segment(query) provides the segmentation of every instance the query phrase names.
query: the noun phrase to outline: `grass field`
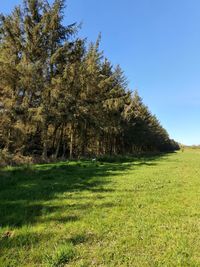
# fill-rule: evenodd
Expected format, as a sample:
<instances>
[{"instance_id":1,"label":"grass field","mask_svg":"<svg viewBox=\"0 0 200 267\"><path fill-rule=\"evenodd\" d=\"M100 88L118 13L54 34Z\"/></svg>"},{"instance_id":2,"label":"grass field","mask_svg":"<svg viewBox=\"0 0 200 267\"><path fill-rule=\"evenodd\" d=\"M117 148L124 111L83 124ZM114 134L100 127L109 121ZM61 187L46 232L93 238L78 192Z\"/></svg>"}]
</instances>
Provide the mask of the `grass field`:
<instances>
[{"instance_id":1,"label":"grass field","mask_svg":"<svg viewBox=\"0 0 200 267\"><path fill-rule=\"evenodd\" d=\"M154 157L135 159L126 159L122 162L105 163L79 162L66 162L22 168L7 168L0 171L0 267L37 266L80 266L84 267L95 266L106 266L110 267L123 266L200 266L200 150L187 150L186 151Z\"/></svg>"}]
</instances>

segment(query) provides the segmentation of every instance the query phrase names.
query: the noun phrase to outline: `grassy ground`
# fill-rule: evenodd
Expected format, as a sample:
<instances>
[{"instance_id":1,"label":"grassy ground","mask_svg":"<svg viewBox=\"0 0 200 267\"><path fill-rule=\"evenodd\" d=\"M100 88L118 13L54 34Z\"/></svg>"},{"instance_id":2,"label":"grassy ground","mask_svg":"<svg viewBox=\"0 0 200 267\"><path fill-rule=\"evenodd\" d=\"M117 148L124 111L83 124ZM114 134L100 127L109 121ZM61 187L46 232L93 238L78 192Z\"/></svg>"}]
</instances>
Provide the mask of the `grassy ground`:
<instances>
[{"instance_id":1,"label":"grassy ground","mask_svg":"<svg viewBox=\"0 0 200 267\"><path fill-rule=\"evenodd\" d=\"M187 151L170 154L158 157L146 158L138 160L130 159L123 162L106 163L79 162L38 165L28 168L8 168L0 171L0 267L37 266L106 266L110 267L123 266L200 266L200 256L199 252L200 240L200 150L187 150Z\"/></svg>"}]
</instances>

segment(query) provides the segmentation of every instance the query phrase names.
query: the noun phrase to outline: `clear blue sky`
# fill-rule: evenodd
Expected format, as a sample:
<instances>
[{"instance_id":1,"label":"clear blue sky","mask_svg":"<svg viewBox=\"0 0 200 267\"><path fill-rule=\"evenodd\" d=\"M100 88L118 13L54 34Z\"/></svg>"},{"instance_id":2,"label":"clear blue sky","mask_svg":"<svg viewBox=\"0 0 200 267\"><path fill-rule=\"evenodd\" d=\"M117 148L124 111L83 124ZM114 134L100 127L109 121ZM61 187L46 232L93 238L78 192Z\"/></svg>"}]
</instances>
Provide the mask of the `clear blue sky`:
<instances>
[{"instance_id":1,"label":"clear blue sky","mask_svg":"<svg viewBox=\"0 0 200 267\"><path fill-rule=\"evenodd\" d=\"M80 34L93 41L97 38L99 32L102 32L102 43L101 47L104 51L106 56L115 64L119 63L125 72L131 89L137 88L144 101L149 107L152 112L156 114L161 123L168 131L171 137L180 142L187 144L200 144L200 14L200 0L194 0L100 0L68 0L67 5L65 23L71 23L75 21L83 22L83 26ZM22 0L7 0L0 3L0 12L10 12L15 5L22 3Z\"/></svg>"}]
</instances>

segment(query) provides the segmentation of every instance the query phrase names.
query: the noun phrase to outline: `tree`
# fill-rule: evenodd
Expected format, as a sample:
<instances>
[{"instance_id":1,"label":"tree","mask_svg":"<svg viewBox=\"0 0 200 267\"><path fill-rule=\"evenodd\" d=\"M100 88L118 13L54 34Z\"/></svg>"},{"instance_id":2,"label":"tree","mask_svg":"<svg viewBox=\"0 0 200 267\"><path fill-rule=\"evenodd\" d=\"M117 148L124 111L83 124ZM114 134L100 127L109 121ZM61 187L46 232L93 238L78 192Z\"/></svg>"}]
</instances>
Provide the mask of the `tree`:
<instances>
[{"instance_id":1,"label":"tree","mask_svg":"<svg viewBox=\"0 0 200 267\"><path fill-rule=\"evenodd\" d=\"M99 48L101 38L100 34L95 43L86 44L86 40L76 37L79 26L75 23L67 26L63 25L65 0L55 0L51 6L46 0L24 0L23 7L16 7L9 16L0 15L0 149L4 149L12 154L19 154L23 156L41 157L46 161L48 157L65 157L96 156L108 154L112 155L130 153L138 153L146 151L171 151L179 148L178 144L169 138L168 134L157 119L144 104L137 91L132 94L128 87L126 78L120 66L113 67L111 62L107 59Z\"/></svg>"}]
</instances>

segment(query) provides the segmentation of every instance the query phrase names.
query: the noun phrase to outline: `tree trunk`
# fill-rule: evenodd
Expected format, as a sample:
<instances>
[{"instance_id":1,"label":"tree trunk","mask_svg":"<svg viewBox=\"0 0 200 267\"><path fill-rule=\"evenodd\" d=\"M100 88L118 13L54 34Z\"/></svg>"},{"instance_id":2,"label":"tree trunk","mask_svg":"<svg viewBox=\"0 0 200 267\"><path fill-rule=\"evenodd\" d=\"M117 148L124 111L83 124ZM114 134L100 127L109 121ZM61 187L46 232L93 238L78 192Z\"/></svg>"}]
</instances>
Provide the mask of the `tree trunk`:
<instances>
[{"instance_id":1,"label":"tree trunk","mask_svg":"<svg viewBox=\"0 0 200 267\"><path fill-rule=\"evenodd\" d=\"M99 139L97 139L96 146L96 155L99 156L100 154L100 143Z\"/></svg>"},{"instance_id":2,"label":"tree trunk","mask_svg":"<svg viewBox=\"0 0 200 267\"><path fill-rule=\"evenodd\" d=\"M74 131L73 126L71 123L70 130L70 159L74 158L73 157L73 150L74 136Z\"/></svg>"},{"instance_id":3,"label":"tree trunk","mask_svg":"<svg viewBox=\"0 0 200 267\"><path fill-rule=\"evenodd\" d=\"M48 128L47 123L45 123L43 129L42 140L43 138L43 145L42 158L45 160L47 160L47 143L48 139L47 141L48 133Z\"/></svg>"},{"instance_id":4,"label":"tree trunk","mask_svg":"<svg viewBox=\"0 0 200 267\"><path fill-rule=\"evenodd\" d=\"M58 156L60 147L60 144L63 138L63 126L62 126L59 140L58 141L55 154L55 160Z\"/></svg>"},{"instance_id":5,"label":"tree trunk","mask_svg":"<svg viewBox=\"0 0 200 267\"><path fill-rule=\"evenodd\" d=\"M52 147L54 151L56 139L57 133L58 128L59 130L60 125L56 125L58 126L55 126L53 134L53 142Z\"/></svg>"},{"instance_id":6,"label":"tree trunk","mask_svg":"<svg viewBox=\"0 0 200 267\"><path fill-rule=\"evenodd\" d=\"M47 140L44 140L43 143L43 148L42 157L45 161L47 158Z\"/></svg>"},{"instance_id":7,"label":"tree trunk","mask_svg":"<svg viewBox=\"0 0 200 267\"><path fill-rule=\"evenodd\" d=\"M62 158L64 159L66 155L66 141L65 143L66 135L66 128L65 126L63 137L63 142L62 146L63 144L62 153Z\"/></svg>"}]
</instances>

